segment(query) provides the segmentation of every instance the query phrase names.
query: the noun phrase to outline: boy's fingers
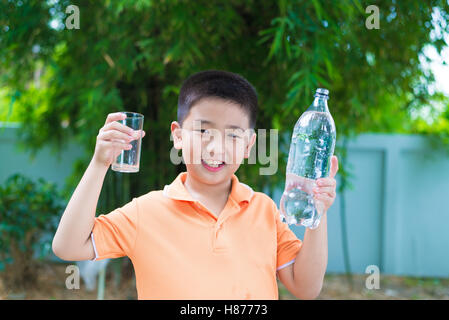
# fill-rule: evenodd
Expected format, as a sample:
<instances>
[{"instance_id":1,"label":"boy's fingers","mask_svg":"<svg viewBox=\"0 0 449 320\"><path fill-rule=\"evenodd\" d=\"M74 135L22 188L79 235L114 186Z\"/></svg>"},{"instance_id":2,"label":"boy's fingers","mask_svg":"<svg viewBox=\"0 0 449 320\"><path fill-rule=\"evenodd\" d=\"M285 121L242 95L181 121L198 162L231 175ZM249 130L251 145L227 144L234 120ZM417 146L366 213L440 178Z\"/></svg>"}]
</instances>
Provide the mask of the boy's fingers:
<instances>
[{"instance_id":1,"label":"boy's fingers","mask_svg":"<svg viewBox=\"0 0 449 320\"><path fill-rule=\"evenodd\" d=\"M314 190L314 192L322 193L327 192L327 193L331 193L335 191L335 188L333 187L316 187L312 190Z\"/></svg>"},{"instance_id":2,"label":"boy's fingers","mask_svg":"<svg viewBox=\"0 0 449 320\"><path fill-rule=\"evenodd\" d=\"M318 187L335 187L336 185L336 180L333 178L320 178L319 180L318 178L316 182Z\"/></svg>"},{"instance_id":3,"label":"boy's fingers","mask_svg":"<svg viewBox=\"0 0 449 320\"><path fill-rule=\"evenodd\" d=\"M119 141L111 141L105 140L101 140L100 139L99 144L103 146L112 147L118 149L128 149L128 150L132 148L132 145L128 143L124 143Z\"/></svg>"},{"instance_id":4,"label":"boy's fingers","mask_svg":"<svg viewBox=\"0 0 449 320\"><path fill-rule=\"evenodd\" d=\"M329 175L332 179L335 176L338 170L338 158L336 156L332 156L331 160L331 164L330 173Z\"/></svg>"},{"instance_id":5,"label":"boy's fingers","mask_svg":"<svg viewBox=\"0 0 449 320\"><path fill-rule=\"evenodd\" d=\"M323 195L323 194L328 196L332 198L336 196L335 189L332 187L321 187L319 188L314 188L314 191L315 195Z\"/></svg>"},{"instance_id":6,"label":"boy's fingers","mask_svg":"<svg viewBox=\"0 0 449 320\"><path fill-rule=\"evenodd\" d=\"M327 194L317 194L313 196L315 197L313 198L321 200L326 200L330 198L331 197Z\"/></svg>"},{"instance_id":7,"label":"boy's fingers","mask_svg":"<svg viewBox=\"0 0 449 320\"><path fill-rule=\"evenodd\" d=\"M112 122L119 120L122 120L126 118L126 114L119 112L115 113L112 113L108 114L107 119L106 117L105 125Z\"/></svg>"},{"instance_id":8,"label":"boy's fingers","mask_svg":"<svg viewBox=\"0 0 449 320\"><path fill-rule=\"evenodd\" d=\"M128 134L121 132L117 130L107 130L99 133L97 137L98 139L109 140L123 140L127 142L129 142L135 139L134 137Z\"/></svg>"},{"instance_id":9,"label":"boy's fingers","mask_svg":"<svg viewBox=\"0 0 449 320\"><path fill-rule=\"evenodd\" d=\"M134 139L136 139L143 138L145 135L145 131L143 130L134 130L132 135Z\"/></svg>"},{"instance_id":10,"label":"boy's fingers","mask_svg":"<svg viewBox=\"0 0 449 320\"><path fill-rule=\"evenodd\" d=\"M117 130L127 134L130 135L134 136L134 130L131 128L125 125L115 121L114 121L105 125L100 131Z\"/></svg>"}]
</instances>

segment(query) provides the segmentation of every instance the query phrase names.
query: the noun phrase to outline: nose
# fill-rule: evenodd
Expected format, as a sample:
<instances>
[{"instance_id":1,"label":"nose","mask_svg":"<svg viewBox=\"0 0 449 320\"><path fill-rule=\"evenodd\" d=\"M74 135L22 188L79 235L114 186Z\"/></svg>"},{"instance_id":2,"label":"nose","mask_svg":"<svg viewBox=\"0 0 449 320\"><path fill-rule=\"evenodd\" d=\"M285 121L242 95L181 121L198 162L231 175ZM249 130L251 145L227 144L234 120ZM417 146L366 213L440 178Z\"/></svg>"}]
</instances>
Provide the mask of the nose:
<instances>
[{"instance_id":1,"label":"nose","mask_svg":"<svg viewBox=\"0 0 449 320\"><path fill-rule=\"evenodd\" d=\"M216 134L211 135L209 140L206 143L206 149L207 155L212 156L210 157L215 157L219 158L223 156L225 152L225 141L222 134L218 133L214 133Z\"/></svg>"}]
</instances>

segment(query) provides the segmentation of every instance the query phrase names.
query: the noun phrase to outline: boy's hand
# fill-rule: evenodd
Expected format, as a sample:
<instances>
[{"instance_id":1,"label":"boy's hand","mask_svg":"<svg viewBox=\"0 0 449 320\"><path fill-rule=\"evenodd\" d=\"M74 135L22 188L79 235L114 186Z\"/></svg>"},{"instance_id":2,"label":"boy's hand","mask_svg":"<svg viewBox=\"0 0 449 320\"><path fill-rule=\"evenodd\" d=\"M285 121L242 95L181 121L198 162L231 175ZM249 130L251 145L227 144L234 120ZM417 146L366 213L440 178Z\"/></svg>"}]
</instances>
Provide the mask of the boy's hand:
<instances>
[{"instance_id":1,"label":"boy's hand","mask_svg":"<svg viewBox=\"0 0 449 320\"><path fill-rule=\"evenodd\" d=\"M331 161L331 165L329 177L324 178L320 178L316 180L317 186L313 190L317 208L323 214L328 210L333 203L336 197L336 181L334 178L338 170L338 160L336 156L332 156Z\"/></svg>"},{"instance_id":2,"label":"boy's hand","mask_svg":"<svg viewBox=\"0 0 449 320\"><path fill-rule=\"evenodd\" d=\"M112 164L116 157L120 154L122 150L130 150L131 146L130 141L140 138L140 133L125 125L116 121L125 119L126 115L123 113L110 113L107 117L105 124L98 132L93 161L103 166L108 167ZM142 130L142 137L145 137L145 131Z\"/></svg>"}]
</instances>

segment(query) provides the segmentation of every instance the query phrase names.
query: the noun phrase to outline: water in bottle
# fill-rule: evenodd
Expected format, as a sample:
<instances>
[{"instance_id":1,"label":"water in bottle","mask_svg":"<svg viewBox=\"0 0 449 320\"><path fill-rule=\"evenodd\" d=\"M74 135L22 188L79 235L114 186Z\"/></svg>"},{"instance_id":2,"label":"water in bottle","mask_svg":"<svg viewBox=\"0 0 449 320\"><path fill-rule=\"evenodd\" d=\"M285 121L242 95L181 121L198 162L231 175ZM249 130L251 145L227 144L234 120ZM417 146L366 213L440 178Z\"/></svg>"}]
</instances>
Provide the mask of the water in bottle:
<instances>
[{"instance_id":1,"label":"water in bottle","mask_svg":"<svg viewBox=\"0 0 449 320\"><path fill-rule=\"evenodd\" d=\"M302 225L311 229L315 229L319 224L323 209L320 202L315 203L313 190L316 186L316 179L328 176L336 141L336 130L334 121L328 109L327 101L329 91L326 89L318 88L314 96L315 98L312 104L301 116L296 123L293 132L290 147L286 171L286 182L284 192L281 199L280 207L281 213L288 224Z\"/></svg>"}]
</instances>

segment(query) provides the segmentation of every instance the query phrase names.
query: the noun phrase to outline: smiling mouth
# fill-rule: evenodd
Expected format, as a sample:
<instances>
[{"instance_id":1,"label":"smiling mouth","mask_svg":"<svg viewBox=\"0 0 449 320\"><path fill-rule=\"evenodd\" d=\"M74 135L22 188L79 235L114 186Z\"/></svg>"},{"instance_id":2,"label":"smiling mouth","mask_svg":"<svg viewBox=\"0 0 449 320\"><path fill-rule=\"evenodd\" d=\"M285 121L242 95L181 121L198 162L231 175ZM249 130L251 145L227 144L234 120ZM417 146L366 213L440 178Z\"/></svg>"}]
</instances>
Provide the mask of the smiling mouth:
<instances>
[{"instance_id":1,"label":"smiling mouth","mask_svg":"<svg viewBox=\"0 0 449 320\"><path fill-rule=\"evenodd\" d=\"M224 162L220 161L207 161L203 159L201 161L203 166L210 171L211 171L215 172L221 169L225 164Z\"/></svg>"}]
</instances>

